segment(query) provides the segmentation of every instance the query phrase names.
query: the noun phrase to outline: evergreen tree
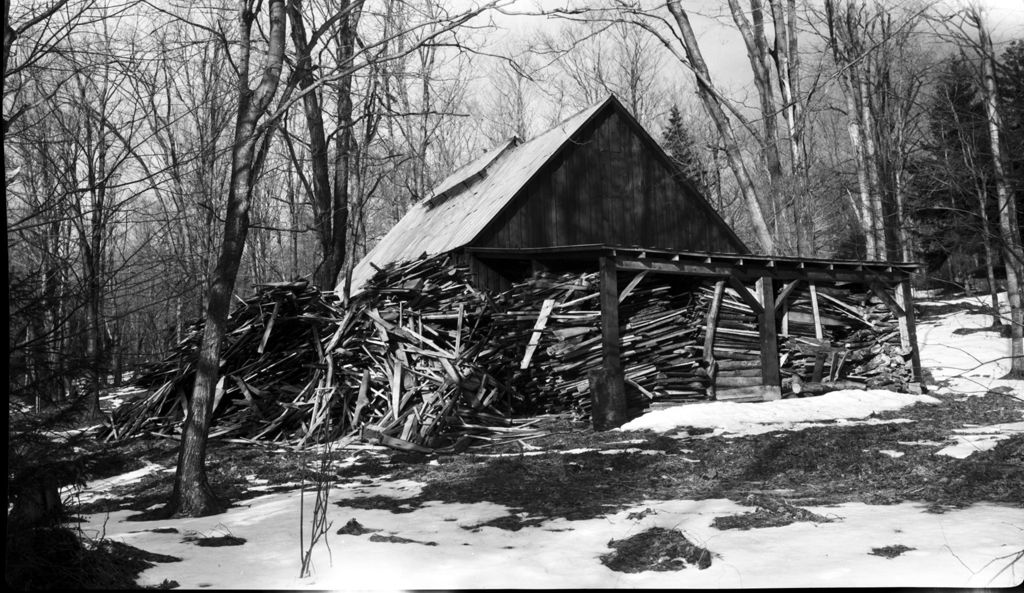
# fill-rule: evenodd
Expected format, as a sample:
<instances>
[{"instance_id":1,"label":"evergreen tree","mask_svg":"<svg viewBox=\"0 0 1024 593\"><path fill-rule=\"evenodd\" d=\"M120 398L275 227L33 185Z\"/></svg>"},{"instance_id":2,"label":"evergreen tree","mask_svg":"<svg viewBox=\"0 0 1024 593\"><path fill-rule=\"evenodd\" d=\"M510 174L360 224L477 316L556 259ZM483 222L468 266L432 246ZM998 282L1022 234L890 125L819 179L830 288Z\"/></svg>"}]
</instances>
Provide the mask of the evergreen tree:
<instances>
[{"instance_id":1,"label":"evergreen tree","mask_svg":"<svg viewBox=\"0 0 1024 593\"><path fill-rule=\"evenodd\" d=\"M1001 131L1001 138L1006 148L1003 156L1009 183L1017 196L1018 204L1024 195L1024 40L1015 40L1010 43L1002 55L997 72L1000 105L1003 127ZM1018 214L1022 228L1024 228L1024 208L1018 207Z\"/></svg>"},{"instance_id":2,"label":"evergreen tree","mask_svg":"<svg viewBox=\"0 0 1024 593\"><path fill-rule=\"evenodd\" d=\"M663 131L663 147L676 165L683 176L695 185L702 194L708 195L710 176L702 161L699 149L695 138L689 131L684 123L682 116L677 106L673 105L670 110L668 123Z\"/></svg>"},{"instance_id":3,"label":"evergreen tree","mask_svg":"<svg viewBox=\"0 0 1024 593\"><path fill-rule=\"evenodd\" d=\"M954 272L959 268L961 272L973 267L983 251L978 197L979 191L989 194L991 175L991 158L987 143L985 113L968 64L961 59L950 59L940 74L931 99L928 118L929 138L922 158L914 164L916 187L911 206L916 223L915 229L921 257L934 269L947 262ZM994 200L986 199L991 220L994 215ZM997 228L990 223L987 230L991 236L997 234Z\"/></svg>"}]
</instances>

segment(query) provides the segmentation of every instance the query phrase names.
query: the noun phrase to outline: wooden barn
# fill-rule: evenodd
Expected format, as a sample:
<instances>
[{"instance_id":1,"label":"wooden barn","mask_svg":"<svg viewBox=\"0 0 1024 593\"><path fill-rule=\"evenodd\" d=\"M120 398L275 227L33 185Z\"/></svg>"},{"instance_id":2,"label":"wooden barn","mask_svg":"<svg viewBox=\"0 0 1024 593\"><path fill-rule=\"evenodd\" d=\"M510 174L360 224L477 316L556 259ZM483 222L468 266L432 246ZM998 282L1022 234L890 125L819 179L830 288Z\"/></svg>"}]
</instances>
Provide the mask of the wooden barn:
<instances>
[{"instance_id":1,"label":"wooden barn","mask_svg":"<svg viewBox=\"0 0 1024 593\"><path fill-rule=\"evenodd\" d=\"M714 297L706 318L704 357L713 365L723 347L716 340L716 326L724 293L737 297L750 313L757 360L735 362L735 376L727 379L719 372L719 399L769 400L781 397L779 340L791 326L805 320L811 336L805 341L814 362L812 381L838 380L848 346L827 341L828 316L818 312L821 290L857 288L898 320L899 341L912 371L911 388L920 389L920 364L917 350L909 278L916 264L781 257L753 254L678 169L653 139L613 95L526 143L514 137L450 175L405 215L353 270L350 287L355 294L381 266L429 255L450 254L469 267L478 287L496 292L537 271L599 271L604 376L591 377L596 424L616 425L624 415L624 387L620 353L619 298L646 275L674 275L713 286ZM790 313L789 304L798 292L811 305L809 314Z\"/></svg>"}]
</instances>

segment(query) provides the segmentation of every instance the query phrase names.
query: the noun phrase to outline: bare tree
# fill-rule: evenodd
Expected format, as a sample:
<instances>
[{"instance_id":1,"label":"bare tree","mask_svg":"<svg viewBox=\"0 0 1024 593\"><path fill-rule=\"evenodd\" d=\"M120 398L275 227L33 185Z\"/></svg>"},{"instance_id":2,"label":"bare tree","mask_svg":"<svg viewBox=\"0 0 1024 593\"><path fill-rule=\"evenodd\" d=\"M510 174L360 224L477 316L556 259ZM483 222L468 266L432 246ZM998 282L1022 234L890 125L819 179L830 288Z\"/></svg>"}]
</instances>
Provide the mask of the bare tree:
<instances>
[{"instance_id":1,"label":"bare tree","mask_svg":"<svg viewBox=\"0 0 1024 593\"><path fill-rule=\"evenodd\" d=\"M725 99L713 84L709 71L687 13L682 7L679 0L667 0L666 4L673 18L677 28L676 32L685 52L687 64L695 76L698 93L707 112L715 124L722 142L729 165L736 179L745 204L748 209L757 240L762 250L771 253L775 251L775 240L769 228L765 212L766 200L758 191L742 154L739 142L731 120L726 112Z\"/></svg>"},{"instance_id":2,"label":"bare tree","mask_svg":"<svg viewBox=\"0 0 1024 593\"><path fill-rule=\"evenodd\" d=\"M250 88L250 72L253 48L253 25L262 6L249 0L239 0L238 9L239 53L234 61L237 66L237 114L231 160L232 165L222 246L210 286L202 343L198 356L196 377L183 429L173 493L165 509L168 514L199 516L221 512L222 505L208 483L205 468L206 447L216 387L219 375L219 360L232 295L249 227L249 210L254 180L253 169L260 135L259 120L267 113L281 79L285 49L286 9L284 0L269 0L266 6L269 42L259 84L254 88Z\"/></svg>"},{"instance_id":3,"label":"bare tree","mask_svg":"<svg viewBox=\"0 0 1024 593\"><path fill-rule=\"evenodd\" d=\"M982 10L975 6L967 9L964 15L966 20L977 30L978 40L976 44L972 44L980 59L981 76L982 80L981 91L985 107L992 162L993 181L995 185L1000 221L1000 228L1007 279L1007 295L1011 312L1011 368L1008 378L1024 378L1024 293L1024 251L1019 224L1017 197L1010 187L1003 165L1003 155L1000 143L1000 135L1002 131L1002 120L999 107L995 55L985 16Z\"/></svg>"}]
</instances>

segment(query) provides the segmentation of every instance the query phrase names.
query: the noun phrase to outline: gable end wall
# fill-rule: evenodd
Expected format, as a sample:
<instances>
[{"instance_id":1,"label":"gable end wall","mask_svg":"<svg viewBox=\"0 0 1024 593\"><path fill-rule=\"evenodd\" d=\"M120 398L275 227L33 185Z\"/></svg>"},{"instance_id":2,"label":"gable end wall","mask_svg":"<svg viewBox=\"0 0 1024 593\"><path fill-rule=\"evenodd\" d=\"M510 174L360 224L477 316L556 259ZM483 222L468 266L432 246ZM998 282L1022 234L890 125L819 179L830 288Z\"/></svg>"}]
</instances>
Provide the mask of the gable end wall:
<instances>
[{"instance_id":1,"label":"gable end wall","mask_svg":"<svg viewBox=\"0 0 1024 593\"><path fill-rule=\"evenodd\" d=\"M689 185L673 179L673 172L636 131L630 121L616 109L610 109L577 134L576 144L553 159L472 243L477 246L512 248L565 246L598 243L656 249L737 253L746 251L720 219Z\"/></svg>"}]
</instances>

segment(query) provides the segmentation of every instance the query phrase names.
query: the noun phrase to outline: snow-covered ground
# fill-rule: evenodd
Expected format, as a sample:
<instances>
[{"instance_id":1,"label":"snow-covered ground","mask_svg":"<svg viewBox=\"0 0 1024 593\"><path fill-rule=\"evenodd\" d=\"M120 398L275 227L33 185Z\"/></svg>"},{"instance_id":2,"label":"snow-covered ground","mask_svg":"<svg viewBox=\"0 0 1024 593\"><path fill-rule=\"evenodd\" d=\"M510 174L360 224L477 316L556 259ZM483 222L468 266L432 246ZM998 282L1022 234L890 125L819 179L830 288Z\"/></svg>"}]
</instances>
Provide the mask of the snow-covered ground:
<instances>
[{"instance_id":1,"label":"snow-covered ground","mask_svg":"<svg viewBox=\"0 0 1024 593\"><path fill-rule=\"evenodd\" d=\"M1024 509L993 503L934 514L921 504L870 505L853 503L807 509L835 520L829 523L798 522L786 526L745 530L720 530L712 526L713 519L752 510L724 499L651 501L601 517L583 520L542 519L515 532L481 524L516 512L499 504L430 502L407 513L345 506L345 501L367 496L414 497L423 486L410 480L390 481L385 477L353 480L332 489L329 520L334 522L326 541L313 551L313 576L299 579L300 492L268 493L214 517L143 522L124 520L132 511L88 516L82 527L88 534L116 539L148 551L183 558L182 562L159 564L143 573L139 584L149 586L170 578L186 588L281 589L386 589L658 587L687 588L885 587L1008 587L1024 582ZM880 421L866 418L874 412L939 401L929 396L873 391L841 391L819 397L760 403L713 402L653 412L623 427L672 433L682 427L710 427L723 437L803 428L827 421L837 425ZM1009 342L988 331L956 336L954 329L987 326L987 317L956 312L918 326L923 365L942 386L937 392L966 398L995 388L1024 399L1024 382L999 380L1009 367ZM653 527L676 529L715 554L710 568L628 574L609 570L599 559L611 551L607 542L628 537ZM1024 430L1023 421L990 426L966 426L950 434L946 443L898 443L902 445L948 445L937 453L963 458ZM187 536L229 535L247 540L241 546L199 547ZM149 466L139 471L89 486L82 496L91 496L160 468ZM339 535L334 532L353 518L375 534ZM910 549L892 559L871 554L873 548L902 545ZM306 521L312 510L312 496L306 496ZM389 535L411 541L379 541ZM153 532L172 527L178 532Z\"/></svg>"},{"instance_id":2,"label":"snow-covered ground","mask_svg":"<svg viewBox=\"0 0 1024 593\"><path fill-rule=\"evenodd\" d=\"M939 393L977 394L996 389L1002 389L1024 400L1024 380L1002 380L1009 370L1011 362L1009 339L999 339L994 332L981 331L965 334L956 334L957 329L974 330L990 327L992 316L959 311L919 324L917 330L922 367L930 372ZM976 297L937 301L919 300L922 305L945 305L957 303L976 306L986 304L983 299ZM1003 318L1009 320L1009 309L1005 292L998 294Z\"/></svg>"},{"instance_id":3,"label":"snow-covered ground","mask_svg":"<svg viewBox=\"0 0 1024 593\"><path fill-rule=\"evenodd\" d=\"M768 402L742 403L719 401L679 406L650 412L624 425L622 430L649 430L667 432L679 427L688 426L713 429L710 436L741 436L783 430L799 430L813 426L822 426L822 420L838 424L877 423L884 421L874 420L856 421L877 412L899 409L914 403L939 403L938 399L925 395L902 394L881 390L843 390L812 398L782 399Z\"/></svg>"},{"instance_id":4,"label":"snow-covered ground","mask_svg":"<svg viewBox=\"0 0 1024 593\"><path fill-rule=\"evenodd\" d=\"M406 513L331 506L330 550L321 545L313 553L314 575L299 579L299 494L292 492L263 496L215 517L148 522L124 522L130 510L92 518L83 528L152 552L181 557L183 562L160 564L142 574L141 586L173 579L185 588L284 589L391 589L663 587L684 588L809 587L1006 587L1024 579L1024 562L999 573L1024 545L1024 509L985 504L942 514L930 513L919 503L878 506L857 503L808 509L836 520L830 523L795 523L784 527L720 531L710 525L715 517L745 512L751 509L723 499L652 501L605 517L576 521L555 518L514 532L480 524L510 514L509 509L493 503L457 504L437 502ZM652 527L677 529L716 555L709 569L621 574L602 565L598 557L609 552L608 540L627 538ZM411 496L418 492L413 483L403 492L377 484L334 491L333 500L386 493ZM336 529L352 519L382 535L414 540L407 543L371 541L371 535L335 535ZM248 540L242 546L200 547L183 539L193 533L209 536L228 534ZM891 559L870 554L872 549L897 545L914 549ZM148 529L176 528L179 533L154 533ZM629 514L651 508L641 519ZM307 496L307 519L313 503Z\"/></svg>"}]
</instances>

